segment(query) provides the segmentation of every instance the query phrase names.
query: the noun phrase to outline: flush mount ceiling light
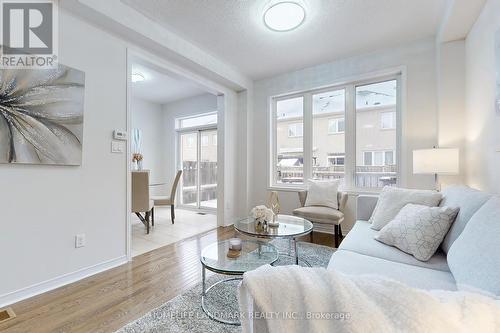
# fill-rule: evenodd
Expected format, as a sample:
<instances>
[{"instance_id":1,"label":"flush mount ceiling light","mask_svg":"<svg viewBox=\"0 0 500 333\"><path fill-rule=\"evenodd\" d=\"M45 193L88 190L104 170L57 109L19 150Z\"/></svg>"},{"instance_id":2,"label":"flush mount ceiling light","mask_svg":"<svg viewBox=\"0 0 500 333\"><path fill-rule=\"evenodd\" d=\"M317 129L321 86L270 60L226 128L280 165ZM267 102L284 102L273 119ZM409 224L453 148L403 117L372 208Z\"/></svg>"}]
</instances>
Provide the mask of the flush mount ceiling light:
<instances>
[{"instance_id":1,"label":"flush mount ceiling light","mask_svg":"<svg viewBox=\"0 0 500 333\"><path fill-rule=\"evenodd\" d=\"M145 80L145 78L143 74L138 72L133 72L131 76L131 80L133 83L137 82L141 82Z\"/></svg>"},{"instance_id":2,"label":"flush mount ceiling light","mask_svg":"<svg viewBox=\"0 0 500 333\"><path fill-rule=\"evenodd\" d=\"M270 29L276 31L283 32L292 30L297 28L304 22L305 18L305 9L299 4L295 2L287 1L283 1L275 4L268 8L265 12L263 17L265 25Z\"/></svg>"}]
</instances>

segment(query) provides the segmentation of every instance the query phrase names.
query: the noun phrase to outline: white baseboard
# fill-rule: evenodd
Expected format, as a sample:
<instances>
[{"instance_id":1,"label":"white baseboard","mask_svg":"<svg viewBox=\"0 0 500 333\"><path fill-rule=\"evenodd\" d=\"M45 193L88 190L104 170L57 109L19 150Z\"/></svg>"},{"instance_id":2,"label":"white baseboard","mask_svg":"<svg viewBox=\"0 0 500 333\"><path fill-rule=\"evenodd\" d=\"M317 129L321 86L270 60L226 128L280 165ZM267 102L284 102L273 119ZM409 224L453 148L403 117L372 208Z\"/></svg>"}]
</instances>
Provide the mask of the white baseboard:
<instances>
[{"instance_id":1,"label":"white baseboard","mask_svg":"<svg viewBox=\"0 0 500 333\"><path fill-rule=\"evenodd\" d=\"M127 263L128 261L126 256L122 256L117 258L85 268L39 283L33 285L13 292L2 295L0 295L0 308L49 291L63 286L80 280L93 275Z\"/></svg>"}]
</instances>

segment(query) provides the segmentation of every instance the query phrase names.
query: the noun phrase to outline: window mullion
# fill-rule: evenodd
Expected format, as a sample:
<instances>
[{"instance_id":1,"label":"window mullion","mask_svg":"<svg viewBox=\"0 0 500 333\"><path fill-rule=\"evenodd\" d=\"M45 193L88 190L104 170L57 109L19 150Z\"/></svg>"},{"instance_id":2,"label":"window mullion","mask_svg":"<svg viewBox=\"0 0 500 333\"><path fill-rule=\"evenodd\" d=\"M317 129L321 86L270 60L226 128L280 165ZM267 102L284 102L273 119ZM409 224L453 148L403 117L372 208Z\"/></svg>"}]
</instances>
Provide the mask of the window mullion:
<instances>
[{"instance_id":1,"label":"window mullion","mask_svg":"<svg viewBox=\"0 0 500 333\"><path fill-rule=\"evenodd\" d=\"M277 185L277 178L276 180L277 172L278 153L277 148L277 100L273 98L271 102L271 106L270 123L271 123L269 137L270 135L270 150L269 159L272 161L268 170L270 170L270 176L268 180L271 186Z\"/></svg>"},{"instance_id":2,"label":"window mullion","mask_svg":"<svg viewBox=\"0 0 500 333\"><path fill-rule=\"evenodd\" d=\"M303 138L303 148L304 168L303 172L304 176L304 183L306 183L307 179L313 178L313 162L312 158L313 142L313 131L312 98L312 93L308 93L304 95L304 103Z\"/></svg>"},{"instance_id":3,"label":"window mullion","mask_svg":"<svg viewBox=\"0 0 500 333\"><path fill-rule=\"evenodd\" d=\"M351 189L355 187L355 181L356 149L356 134L355 93L355 85L350 85L346 87L346 103L345 126L345 152L346 150L345 159L345 188Z\"/></svg>"}]
</instances>

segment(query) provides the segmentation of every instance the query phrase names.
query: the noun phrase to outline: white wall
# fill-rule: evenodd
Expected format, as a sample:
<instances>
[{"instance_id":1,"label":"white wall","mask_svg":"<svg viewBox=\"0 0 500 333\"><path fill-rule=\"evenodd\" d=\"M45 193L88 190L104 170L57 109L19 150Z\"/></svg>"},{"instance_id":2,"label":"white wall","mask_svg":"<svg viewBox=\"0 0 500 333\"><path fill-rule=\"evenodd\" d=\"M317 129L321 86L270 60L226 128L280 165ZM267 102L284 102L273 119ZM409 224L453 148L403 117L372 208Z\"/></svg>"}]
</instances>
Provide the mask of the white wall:
<instances>
[{"instance_id":1,"label":"white wall","mask_svg":"<svg viewBox=\"0 0 500 333\"><path fill-rule=\"evenodd\" d=\"M241 172L239 163L240 159L240 153L245 151L247 147L242 145L238 134L239 122L241 120L242 112L231 112L231 110L238 110L238 105L243 106L245 97L231 91L224 96L218 96L219 118L219 126L225 131L218 131L219 140L224 141L224 147L218 145L218 199L217 218L219 226L228 226L233 224L235 220L246 214L246 212L242 212L239 200L241 191L245 191L246 182L240 179ZM223 202L222 207L219 202ZM220 178L223 174L223 179Z\"/></svg>"},{"instance_id":2,"label":"white wall","mask_svg":"<svg viewBox=\"0 0 500 333\"><path fill-rule=\"evenodd\" d=\"M61 8L59 16L59 58L61 63L84 71L86 75L83 156L83 164L78 167L21 165L0 165L0 185L3 190L0 194L2 213L2 231L0 235L0 253L5 253L0 276L0 307L126 262L126 239L127 169L129 157L124 154L111 154L112 131L116 129L125 130L127 126L127 47L137 48L69 13ZM162 58L149 54L179 72L229 96L229 102L222 111L226 126L237 128L238 104L236 94L229 88L216 83L200 73L199 68L182 67L174 60ZM237 145L238 139L236 131L229 131L219 142L218 159L221 164L220 173L225 165L235 170L238 157L232 146ZM218 217L223 221L237 210L236 193L237 182L234 175L221 176L222 189L228 193L225 205L219 205ZM87 246L75 250L75 234L86 233ZM209 110L206 105L201 111L214 111L218 106L217 99L212 96ZM173 162L175 154L167 151L166 159ZM227 154L224 149L228 142L232 147ZM224 133L224 129L219 127L219 132Z\"/></svg>"},{"instance_id":3,"label":"white wall","mask_svg":"<svg viewBox=\"0 0 500 333\"><path fill-rule=\"evenodd\" d=\"M250 201L253 205L264 202L267 197L268 186L267 182L268 156L267 146L268 102L270 96L291 92L305 90L333 84L343 80L370 73L401 66L405 66L407 75L406 90L406 105L404 105L404 138L402 155L403 185L416 188L433 188L433 177L425 176L416 176L412 174L412 150L420 148L428 148L434 146L437 142L437 109L436 86L436 67L435 46L433 40L426 40L395 48L375 52L312 67L259 81L254 83L254 111L251 117L249 140L252 144L251 160L252 168L252 178L250 182L252 189L252 197ZM281 192L280 197L284 213L290 213L292 209L298 207L299 203L296 192ZM354 220L354 196L350 196L350 209L347 215L347 223L345 229L349 229Z\"/></svg>"},{"instance_id":4,"label":"white wall","mask_svg":"<svg viewBox=\"0 0 500 333\"><path fill-rule=\"evenodd\" d=\"M438 146L444 148L459 148L460 152L460 174L455 176L440 176L439 182L444 187L451 184L461 184L465 182L465 100L465 39L451 42L439 43L437 51L437 85L438 107Z\"/></svg>"},{"instance_id":5,"label":"white wall","mask_svg":"<svg viewBox=\"0 0 500 333\"><path fill-rule=\"evenodd\" d=\"M3 255L0 279L0 304L12 302L16 297L49 288L58 282L53 278L60 277L63 282L72 276L62 276L90 267L97 269L107 266L94 266L105 263L114 264L126 261L126 158L125 154L112 154L110 150L113 129L126 129L126 47L121 41L89 25L61 10L59 29L60 63L85 71L85 98L83 160L82 165L77 167L25 165L0 165L0 201L2 210L0 240L0 251ZM87 239L87 247L75 249L74 235L85 232ZM14 295L5 295L30 286L35 287Z\"/></svg>"},{"instance_id":6,"label":"white wall","mask_svg":"<svg viewBox=\"0 0 500 333\"><path fill-rule=\"evenodd\" d=\"M165 182L167 171L164 167L164 162L168 144L164 139L165 128L164 127L162 105L154 103L133 97L130 101L131 113L131 127L140 129L142 132L142 152L144 157L143 162L143 169L150 169L150 182L155 183Z\"/></svg>"},{"instance_id":7,"label":"white wall","mask_svg":"<svg viewBox=\"0 0 500 333\"><path fill-rule=\"evenodd\" d=\"M467 183L471 186L483 190L495 193L500 193L500 152L500 115L495 112L496 71L495 54L495 34L500 28L500 0L488 0L480 16L470 32L466 40L466 172Z\"/></svg>"},{"instance_id":8,"label":"white wall","mask_svg":"<svg viewBox=\"0 0 500 333\"><path fill-rule=\"evenodd\" d=\"M177 171L178 167L176 164L176 154L177 136L175 120L178 118L186 117L198 114L217 111L217 96L208 93L202 95L188 98L162 105L163 113L163 124L164 132L163 137L166 144L165 148L165 161L164 159L166 170L165 177L165 181L170 184L173 180Z\"/></svg>"},{"instance_id":9,"label":"white wall","mask_svg":"<svg viewBox=\"0 0 500 333\"><path fill-rule=\"evenodd\" d=\"M251 204L250 202L251 192L251 179L253 162L250 156L251 151L249 143L252 142L249 140L252 125L250 119L253 108L253 98L252 91L243 91L238 94L238 117L237 121L238 147L238 174L237 176L239 189L238 194L239 196L237 200L238 204L238 211L240 216L244 216L249 212Z\"/></svg>"}]
</instances>

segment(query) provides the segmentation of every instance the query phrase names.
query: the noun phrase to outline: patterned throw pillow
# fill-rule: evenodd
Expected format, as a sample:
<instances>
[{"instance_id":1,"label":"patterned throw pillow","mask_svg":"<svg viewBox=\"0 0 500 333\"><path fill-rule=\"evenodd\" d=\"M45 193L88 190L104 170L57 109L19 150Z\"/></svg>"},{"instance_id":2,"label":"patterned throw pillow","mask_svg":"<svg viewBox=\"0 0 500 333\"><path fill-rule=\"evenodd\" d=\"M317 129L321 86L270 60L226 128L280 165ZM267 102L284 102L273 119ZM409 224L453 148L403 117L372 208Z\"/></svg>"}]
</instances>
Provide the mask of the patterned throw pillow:
<instances>
[{"instance_id":1,"label":"patterned throw pillow","mask_svg":"<svg viewBox=\"0 0 500 333\"><path fill-rule=\"evenodd\" d=\"M442 207L430 207L423 205L407 204L399 213L395 218L384 227L380 231L375 237L375 239L390 246L394 246L403 251L412 255L417 259L423 261L427 261L433 256L443 240L452 224L459 210L458 208Z\"/></svg>"}]
</instances>

